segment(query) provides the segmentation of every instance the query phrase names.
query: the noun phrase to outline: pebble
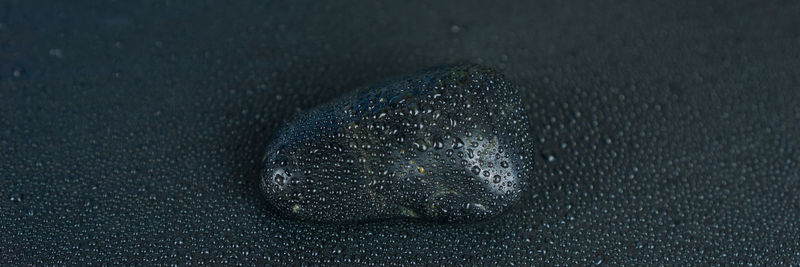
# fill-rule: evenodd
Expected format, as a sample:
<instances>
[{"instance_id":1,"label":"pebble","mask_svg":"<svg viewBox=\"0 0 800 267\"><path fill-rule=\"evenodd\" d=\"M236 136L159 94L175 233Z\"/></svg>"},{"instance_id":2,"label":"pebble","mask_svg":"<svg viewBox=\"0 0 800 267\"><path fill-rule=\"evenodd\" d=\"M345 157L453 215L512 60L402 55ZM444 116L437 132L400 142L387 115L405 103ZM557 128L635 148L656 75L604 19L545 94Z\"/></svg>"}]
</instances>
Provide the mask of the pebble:
<instances>
[{"instance_id":1,"label":"pebble","mask_svg":"<svg viewBox=\"0 0 800 267\"><path fill-rule=\"evenodd\" d=\"M387 219L412 219L441 222L480 221L499 214L518 201L532 178L533 148L529 120L516 88L499 73L487 67L467 64L438 67L359 88L350 93L292 118L279 129L263 157L261 188L272 209L279 214L300 220L324 222L351 222Z\"/></svg>"}]
</instances>

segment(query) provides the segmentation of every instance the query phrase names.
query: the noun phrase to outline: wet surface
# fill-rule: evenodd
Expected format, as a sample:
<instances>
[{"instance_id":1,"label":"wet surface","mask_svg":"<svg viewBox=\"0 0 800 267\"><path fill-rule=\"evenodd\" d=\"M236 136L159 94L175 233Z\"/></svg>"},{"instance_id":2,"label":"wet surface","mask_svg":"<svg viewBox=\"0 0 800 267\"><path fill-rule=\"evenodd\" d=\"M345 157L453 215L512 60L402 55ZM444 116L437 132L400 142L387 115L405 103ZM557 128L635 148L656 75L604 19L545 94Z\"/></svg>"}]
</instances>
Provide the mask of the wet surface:
<instances>
[{"instance_id":1,"label":"wet surface","mask_svg":"<svg viewBox=\"0 0 800 267\"><path fill-rule=\"evenodd\" d=\"M390 4L338 2L328 4L294 1L289 5L242 1L48 2L0 1L0 197L0 259L5 263L98 264L297 264L301 262L356 264L504 264L579 265L800 264L800 164L800 119L798 2L719 1L681 4L675 1L558 3L518 2L483 4L479 2ZM458 62L473 62L495 68L520 87L521 100L528 110L535 151L534 178L520 204L485 222L444 224L405 220L344 225L299 222L273 215L260 189L261 159L283 120L342 95L361 85L424 68Z\"/></svg>"}]
</instances>

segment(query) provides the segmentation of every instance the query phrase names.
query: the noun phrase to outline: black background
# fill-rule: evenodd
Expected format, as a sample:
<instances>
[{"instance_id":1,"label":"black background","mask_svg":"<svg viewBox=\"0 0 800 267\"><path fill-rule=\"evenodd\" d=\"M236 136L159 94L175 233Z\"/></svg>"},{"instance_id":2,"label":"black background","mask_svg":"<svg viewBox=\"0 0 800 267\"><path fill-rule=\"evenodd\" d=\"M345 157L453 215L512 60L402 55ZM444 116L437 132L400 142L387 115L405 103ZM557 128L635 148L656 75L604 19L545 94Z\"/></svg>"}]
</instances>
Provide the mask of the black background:
<instances>
[{"instance_id":1,"label":"black background","mask_svg":"<svg viewBox=\"0 0 800 267\"><path fill-rule=\"evenodd\" d=\"M500 1L395 1L292 1L284 3L261 1L46 1L0 0L0 197L0 259L7 264L34 263L66 264L109 263L136 264L194 263L221 264L377 263L382 264L568 264L573 265L800 264L800 21L799 1ZM274 130L291 115L375 80L452 62L474 62L495 67L521 88L537 140L534 184L523 202L497 219L485 223L445 225L400 221L347 225L308 224L277 218L268 212L257 186L260 157Z\"/></svg>"}]
</instances>

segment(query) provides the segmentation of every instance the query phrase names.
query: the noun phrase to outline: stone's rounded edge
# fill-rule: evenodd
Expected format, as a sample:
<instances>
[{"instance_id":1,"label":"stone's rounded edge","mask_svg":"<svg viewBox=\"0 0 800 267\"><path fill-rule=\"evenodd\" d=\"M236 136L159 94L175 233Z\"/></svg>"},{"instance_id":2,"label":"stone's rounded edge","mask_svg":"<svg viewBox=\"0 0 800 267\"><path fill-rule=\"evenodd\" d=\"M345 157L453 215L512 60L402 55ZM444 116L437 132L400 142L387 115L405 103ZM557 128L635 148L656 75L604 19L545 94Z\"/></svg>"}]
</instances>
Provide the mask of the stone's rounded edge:
<instances>
[{"instance_id":1,"label":"stone's rounded edge","mask_svg":"<svg viewBox=\"0 0 800 267\"><path fill-rule=\"evenodd\" d=\"M507 119L511 121L515 121L519 128L517 132L523 136L515 136L501 135L505 140L500 141L507 144L506 148L510 150L508 154L521 156L513 160L517 168L514 175L518 178L514 182L517 190L510 190L510 194L502 196L501 207L485 215L483 219L495 217L500 215L519 202L525 195L530 193L530 187L532 183L534 163L533 159L534 149L533 139L530 135L531 126L528 116L529 112L524 105L517 85L506 78L504 74L491 67L477 64L468 63L455 66L455 70L451 72L452 79L469 79L478 83L486 82L490 84L476 88L481 92L510 103L505 107L509 115ZM517 110L508 110L508 108L515 109Z\"/></svg>"},{"instance_id":2,"label":"stone's rounded edge","mask_svg":"<svg viewBox=\"0 0 800 267\"><path fill-rule=\"evenodd\" d=\"M280 203L276 197L280 190L280 186L276 183L275 179L280 177L276 177L276 175L285 175L285 171L276 171L275 161L277 156L275 152L278 151L277 147L282 141L283 137L282 133L284 130L286 123L280 127L277 137L268 144L261 162L261 166L262 168L260 174L259 184L262 195L266 198L269 209L274 212L279 213L282 215L291 215L288 213L284 212L283 208L276 204Z\"/></svg>"},{"instance_id":3,"label":"stone's rounded edge","mask_svg":"<svg viewBox=\"0 0 800 267\"><path fill-rule=\"evenodd\" d=\"M418 211L404 209L402 205L390 203L394 212L365 213L362 217L346 216L342 217L318 216L313 212L308 212L300 205L286 205L282 203L280 193L284 190L283 186L290 186L292 181L275 182L279 180L289 178L303 170L292 170L286 166L277 166L278 157L289 157L278 148L293 143L300 143L313 136L312 127L319 127L320 123L334 125L342 119L332 115L342 103L352 102L356 99L362 98L361 94L383 90L388 91L397 90L398 85L417 90L417 96L429 93L433 84L466 86L474 82L488 82L489 86L477 86L479 90L489 89L490 97L500 97L504 101L516 101L512 106L524 109L515 86L500 73L490 68L474 64L460 64L427 69L408 75L382 81L375 85L363 86L349 93L310 110L293 116L280 127L275 138L270 142L263 158L260 186L272 209L285 216L304 221L327 223L352 223L370 221L401 219L441 222L465 222L488 219L501 214L520 199L527 191L532 169L531 154L532 148L526 145L518 150L509 147L509 153L522 155L524 160L530 161L516 163L521 169L517 170L519 190L513 190L511 194L499 196L495 200L499 205L490 209L480 203L467 203L465 208L482 211L473 213L445 213L440 216ZM517 118L525 127L523 134L527 135L530 127L524 114L517 114L521 118ZM443 201L439 205L446 206L460 201ZM308 118L314 118L320 116L324 118L315 120L313 125ZM526 138L526 143L530 145L531 138Z\"/></svg>"}]
</instances>

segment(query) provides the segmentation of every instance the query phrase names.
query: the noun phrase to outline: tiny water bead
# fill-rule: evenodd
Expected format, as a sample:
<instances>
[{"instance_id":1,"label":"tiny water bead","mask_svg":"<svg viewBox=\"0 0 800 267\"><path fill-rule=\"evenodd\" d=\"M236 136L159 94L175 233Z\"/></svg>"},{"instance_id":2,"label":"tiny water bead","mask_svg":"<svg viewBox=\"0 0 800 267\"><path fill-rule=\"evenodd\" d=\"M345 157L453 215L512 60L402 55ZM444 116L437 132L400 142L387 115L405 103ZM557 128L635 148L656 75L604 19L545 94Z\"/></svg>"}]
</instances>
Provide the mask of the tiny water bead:
<instances>
[{"instance_id":1,"label":"tiny water bead","mask_svg":"<svg viewBox=\"0 0 800 267\"><path fill-rule=\"evenodd\" d=\"M264 154L261 188L271 207L280 214L303 220L330 222L345 222L407 218L435 221L476 221L499 214L520 198L531 179L533 142L529 132L528 118L516 89L494 70L476 65L452 65L427 70L357 89L353 92L294 117L280 128Z\"/></svg>"}]
</instances>

